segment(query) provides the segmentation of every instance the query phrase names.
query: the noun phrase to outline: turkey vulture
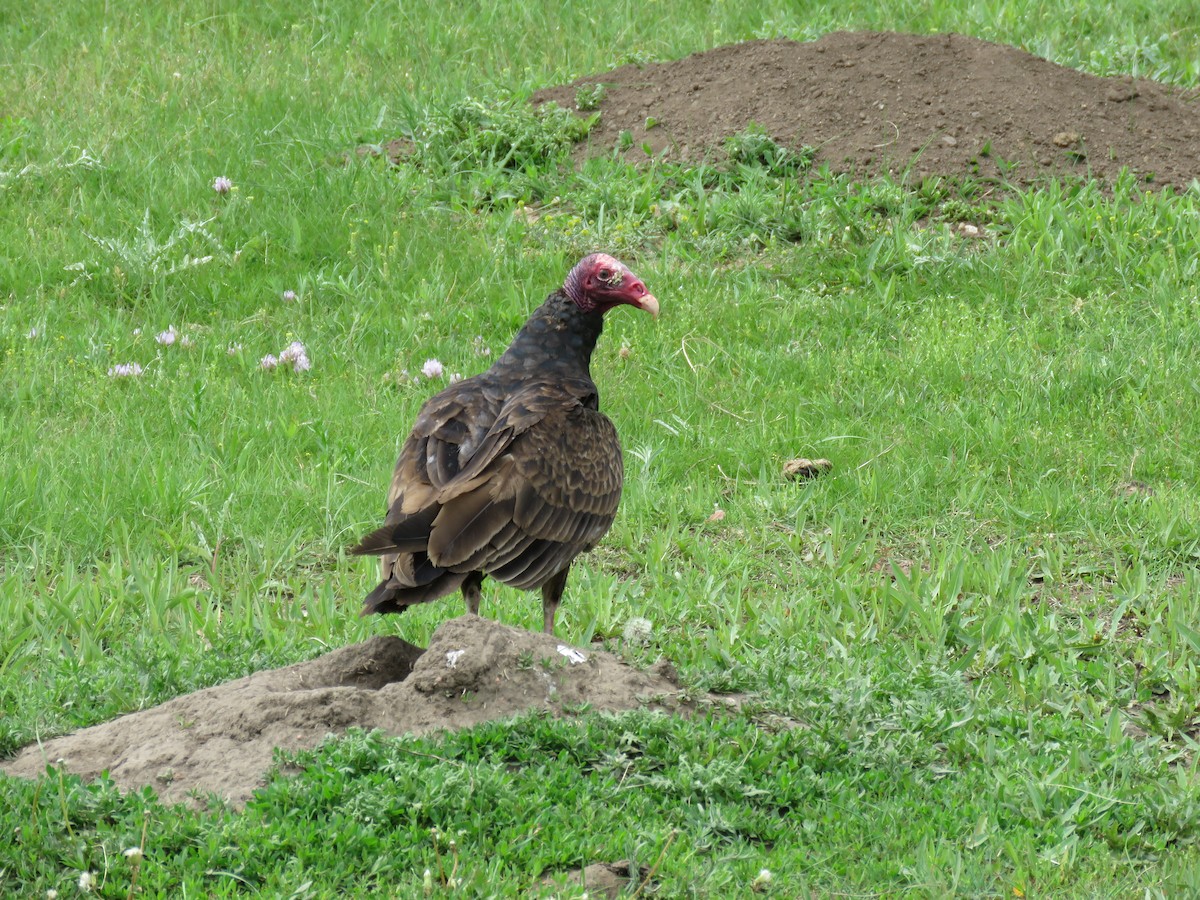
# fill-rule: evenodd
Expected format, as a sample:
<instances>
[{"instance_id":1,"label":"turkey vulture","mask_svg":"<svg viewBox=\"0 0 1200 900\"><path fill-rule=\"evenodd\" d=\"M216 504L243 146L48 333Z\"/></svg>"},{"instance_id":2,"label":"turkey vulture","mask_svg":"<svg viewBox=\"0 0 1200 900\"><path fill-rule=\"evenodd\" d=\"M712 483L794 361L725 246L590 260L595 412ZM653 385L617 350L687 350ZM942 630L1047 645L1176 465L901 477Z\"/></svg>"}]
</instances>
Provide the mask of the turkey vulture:
<instances>
[{"instance_id":1,"label":"turkey vulture","mask_svg":"<svg viewBox=\"0 0 1200 900\"><path fill-rule=\"evenodd\" d=\"M381 556L382 581L366 598L362 614L402 612L408 607L462 590L468 613L478 614L484 576L523 590L542 589L545 633L551 634L571 563L578 554L595 546L612 525L622 488L623 466L618 436L612 422L598 410L598 391L589 374L589 362L608 310L625 303L657 315L660 304L626 266L607 254L593 254L580 261L526 322L508 348L486 372L451 385L425 402L401 451L388 493L386 525L364 537L350 553Z\"/></svg>"}]
</instances>

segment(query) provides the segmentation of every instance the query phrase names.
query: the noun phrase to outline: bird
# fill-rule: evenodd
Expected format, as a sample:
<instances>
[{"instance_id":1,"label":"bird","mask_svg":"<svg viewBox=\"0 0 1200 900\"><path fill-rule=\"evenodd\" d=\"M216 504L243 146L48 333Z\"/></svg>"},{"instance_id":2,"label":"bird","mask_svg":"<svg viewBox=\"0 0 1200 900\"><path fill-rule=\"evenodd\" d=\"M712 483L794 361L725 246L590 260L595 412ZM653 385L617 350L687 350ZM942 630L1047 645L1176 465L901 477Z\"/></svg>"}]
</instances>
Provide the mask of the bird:
<instances>
[{"instance_id":1,"label":"bird","mask_svg":"<svg viewBox=\"0 0 1200 900\"><path fill-rule=\"evenodd\" d=\"M393 613L461 591L469 614L478 615L485 577L522 590L541 589L544 631L551 636L572 560L601 541L615 519L623 484L622 454L616 427L599 409L599 393L588 368L608 311L624 304L659 316L659 301L626 265L606 253L594 253L577 262L563 281L528 318L507 349L488 370L450 385L424 402L398 457L388 493L385 525L363 537L350 554L381 556L381 581L366 597L361 615Z\"/></svg>"}]
</instances>

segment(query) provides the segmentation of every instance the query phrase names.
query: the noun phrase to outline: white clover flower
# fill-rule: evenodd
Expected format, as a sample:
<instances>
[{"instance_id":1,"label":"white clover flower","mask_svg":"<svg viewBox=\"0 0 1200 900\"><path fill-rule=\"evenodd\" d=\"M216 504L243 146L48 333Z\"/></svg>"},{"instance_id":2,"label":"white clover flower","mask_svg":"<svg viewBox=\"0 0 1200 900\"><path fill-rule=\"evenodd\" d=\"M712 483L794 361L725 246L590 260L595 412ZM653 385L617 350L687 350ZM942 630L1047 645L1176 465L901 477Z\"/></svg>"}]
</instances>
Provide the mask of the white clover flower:
<instances>
[{"instance_id":1,"label":"white clover flower","mask_svg":"<svg viewBox=\"0 0 1200 900\"><path fill-rule=\"evenodd\" d=\"M144 370L137 362L125 363L115 365L109 368L107 373L109 378L118 378L137 377L142 375Z\"/></svg>"},{"instance_id":2,"label":"white clover flower","mask_svg":"<svg viewBox=\"0 0 1200 900\"><path fill-rule=\"evenodd\" d=\"M295 291L290 289L283 291L282 296L282 300L286 302L293 302L297 299L297 295Z\"/></svg>"},{"instance_id":3,"label":"white clover flower","mask_svg":"<svg viewBox=\"0 0 1200 900\"><path fill-rule=\"evenodd\" d=\"M165 346L169 346L174 344L178 337L178 333L172 324L168 329L155 335L155 341L159 344Z\"/></svg>"},{"instance_id":4,"label":"white clover flower","mask_svg":"<svg viewBox=\"0 0 1200 900\"><path fill-rule=\"evenodd\" d=\"M224 195L229 193L233 187L232 181L227 176L217 176L212 183L212 189L219 195Z\"/></svg>"},{"instance_id":5,"label":"white clover flower","mask_svg":"<svg viewBox=\"0 0 1200 900\"><path fill-rule=\"evenodd\" d=\"M279 364L279 360L276 356L269 354L260 359L260 367L265 370L270 371L275 369Z\"/></svg>"},{"instance_id":6,"label":"white clover flower","mask_svg":"<svg viewBox=\"0 0 1200 900\"><path fill-rule=\"evenodd\" d=\"M307 371L311 369L311 363L308 357L305 353L301 353L292 360L293 371L298 373Z\"/></svg>"},{"instance_id":7,"label":"white clover flower","mask_svg":"<svg viewBox=\"0 0 1200 900\"><path fill-rule=\"evenodd\" d=\"M142 328L138 327L134 329L132 333L134 337L140 336L142 332Z\"/></svg>"},{"instance_id":8,"label":"white clover flower","mask_svg":"<svg viewBox=\"0 0 1200 900\"><path fill-rule=\"evenodd\" d=\"M142 848L139 846L132 846L123 851L124 857L134 863L138 862L143 858L144 854Z\"/></svg>"},{"instance_id":9,"label":"white clover flower","mask_svg":"<svg viewBox=\"0 0 1200 900\"><path fill-rule=\"evenodd\" d=\"M227 348L227 354L231 356L235 355L241 352L244 346L240 343L230 343Z\"/></svg>"},{"instance_id":10,"label":"white clover flower","mask_svg":"<svg viewBox=\"0 0 1200 900\"><path fill-rule=\"evenodd\" d=\"M751 886L754 891L758 892L766 890L772 884L773 876L769 869L763 868L758 875L753 881Z\"/></svg>"},{"instance_id":11,"label":"white clover flower","mask_svg":"<svg viewBox=\"0 0 1200 900\"><path fill-rule=\"evenodd\" d=\"M78 878L78 886L80 891L86 893L91 891L94 887L95 877L91 871L83 871Z\"/></svg>"},{"instance_id":12,"label":"white clover flower","mask_svg":"<svg viewBox=\"0 0 1200 900\"><path fill-rule=\"evenodd\" d=\"M444 372L444 366L439 360L430 358L426 360L422 368L422 374L427 378L431 379L441 377Z\"/></svg>"},{"instance_id":13,"label":"white clover flower","mask_svg":"<svg viewBox=\"0 0 1200 900\"><path fill-rule=\"evenodd\" d=\"M448 380L450 384L455 384L463 380L462 374L456 372L450 374Z\"/></svg>"},{"instance_id":14,"label":"white clover flower","mask_svg":"<svg viewBox=\"0 0 1200 900\"><path fill-rule=\"evenodd\" d=\"M180 339L180 346L185 348L189 348L194 345L194 341L192 337L188 335L183 335Z\"/></svg>"}]
</instances>

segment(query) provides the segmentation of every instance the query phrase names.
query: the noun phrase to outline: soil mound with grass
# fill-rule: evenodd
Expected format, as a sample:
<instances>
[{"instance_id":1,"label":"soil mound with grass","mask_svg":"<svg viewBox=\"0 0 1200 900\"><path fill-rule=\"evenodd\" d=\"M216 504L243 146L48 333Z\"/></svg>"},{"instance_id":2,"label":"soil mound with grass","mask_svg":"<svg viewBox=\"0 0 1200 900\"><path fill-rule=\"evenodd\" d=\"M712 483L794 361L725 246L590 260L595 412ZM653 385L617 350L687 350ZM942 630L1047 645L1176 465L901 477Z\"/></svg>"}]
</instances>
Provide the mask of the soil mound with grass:
<instances>
[{"instance_id":1,"label":"soil mound with grass","mask_svg":"<svg viewBox=\"0 0 1200 900\"><path fill-rule=\"evenodd\" d=\"M441 624L425 651L396 637L377 637L306 662L264 672L173 699L162 705L26 748L0 766L10 776L37 777L58 760L70 771L89 779L107 771L123 791L151 785L165 802L178 802L214 793L236 806L248 799L271 765L273 749L300 750L315 747L326 735L357 727L413 736L439 729L457 729L538 709L557 716L577 709L624 710L645 706L675 710L684 706L670 665L662 663L648 671L635 670L607 651L574 649L547 635L508 627L484 618L467 616Z\"/></svg>"},{"instance_id":2,"label":"soil mound with grass","mask_svg":"<svg viewBox=\"0 0 1200 900\"><path fill-rule=\"evenodd\" d=\"M702 158L720 154L727 138L755 122L785 147L814 147L818 164L857 175L910 172L910 178L936 175L998 178L1024 186L1045 175L1092 176L1110 184L1125 166L1149 186L1185 186L1200 175L1200 108L1195 91L1184 91L1146 80L1098 77L1052 63L1016 48L954 34L932 35L840 31L805 44L786 40L756 41L722 47L672 62L623 67L534 94L535 104L553 100L565 108L594 107L602 116L579 154L609 154L627 131L632 140L625 152L631 160L666 153L668 158Z\"/></svg>"}]
</instances>

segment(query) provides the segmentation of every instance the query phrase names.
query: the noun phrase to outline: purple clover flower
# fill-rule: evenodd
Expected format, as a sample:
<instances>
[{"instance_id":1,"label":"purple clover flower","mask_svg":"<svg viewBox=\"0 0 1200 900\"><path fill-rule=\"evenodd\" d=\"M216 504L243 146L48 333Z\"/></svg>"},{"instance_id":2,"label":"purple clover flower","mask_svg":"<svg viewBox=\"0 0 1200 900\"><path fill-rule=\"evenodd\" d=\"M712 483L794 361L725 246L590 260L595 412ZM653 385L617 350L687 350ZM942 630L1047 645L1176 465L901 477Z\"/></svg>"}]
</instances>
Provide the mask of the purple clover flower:
<instances>
[{"instance_id":1,"label":"purple clover flower","mask_svg":"<svg viewBox=\"0 0 1200 900\"><path fill-rule=\"evenodd\" d=\"M215 178L212 184L212 189L219 195L226 195L232 190L233 186L231 179L222 175Z\"/></svg>"},{"instance_id":2,"label":"purple clover flower","mask_svg":"<svg viewBox=\"0 0 1200 900\"><path fill-rule=\"evenodd\" d=\"M311 363L307 355L306 349L303 343L299 341L293 341L289 345L280 355L280 363L291 363L294 372L298 373L308 371L311 367Z\"/></svg>"},{"instance_id":3,"label":"purple clover flower","mask_svg":"<svg viewBox=\"0 0 1200 900\"><path fill-rule=\"evenodd\" d=\"M280 353L280 362L292 362L299 357L305 355L306 349L303 343L299 341L293 341Z\"/></svg>"},{"instance_id":4,"label":"purple clover flower","mask_svg":"<svg viewBox=\"0 0 1200 900\"><path fill-rule=\"evenodd\" d=\"M311 361L308 356L304 344L299 341L292 341L287 347L282 350L278 357L271 355L264 356L260 362L260 368L268 371L284 365L290 365L293 371L297 373L309 371L312 367ZM230 353L234 352L231 346ZM241 345L236 345L239 349Z\"/></svg>"}]
</instances>

